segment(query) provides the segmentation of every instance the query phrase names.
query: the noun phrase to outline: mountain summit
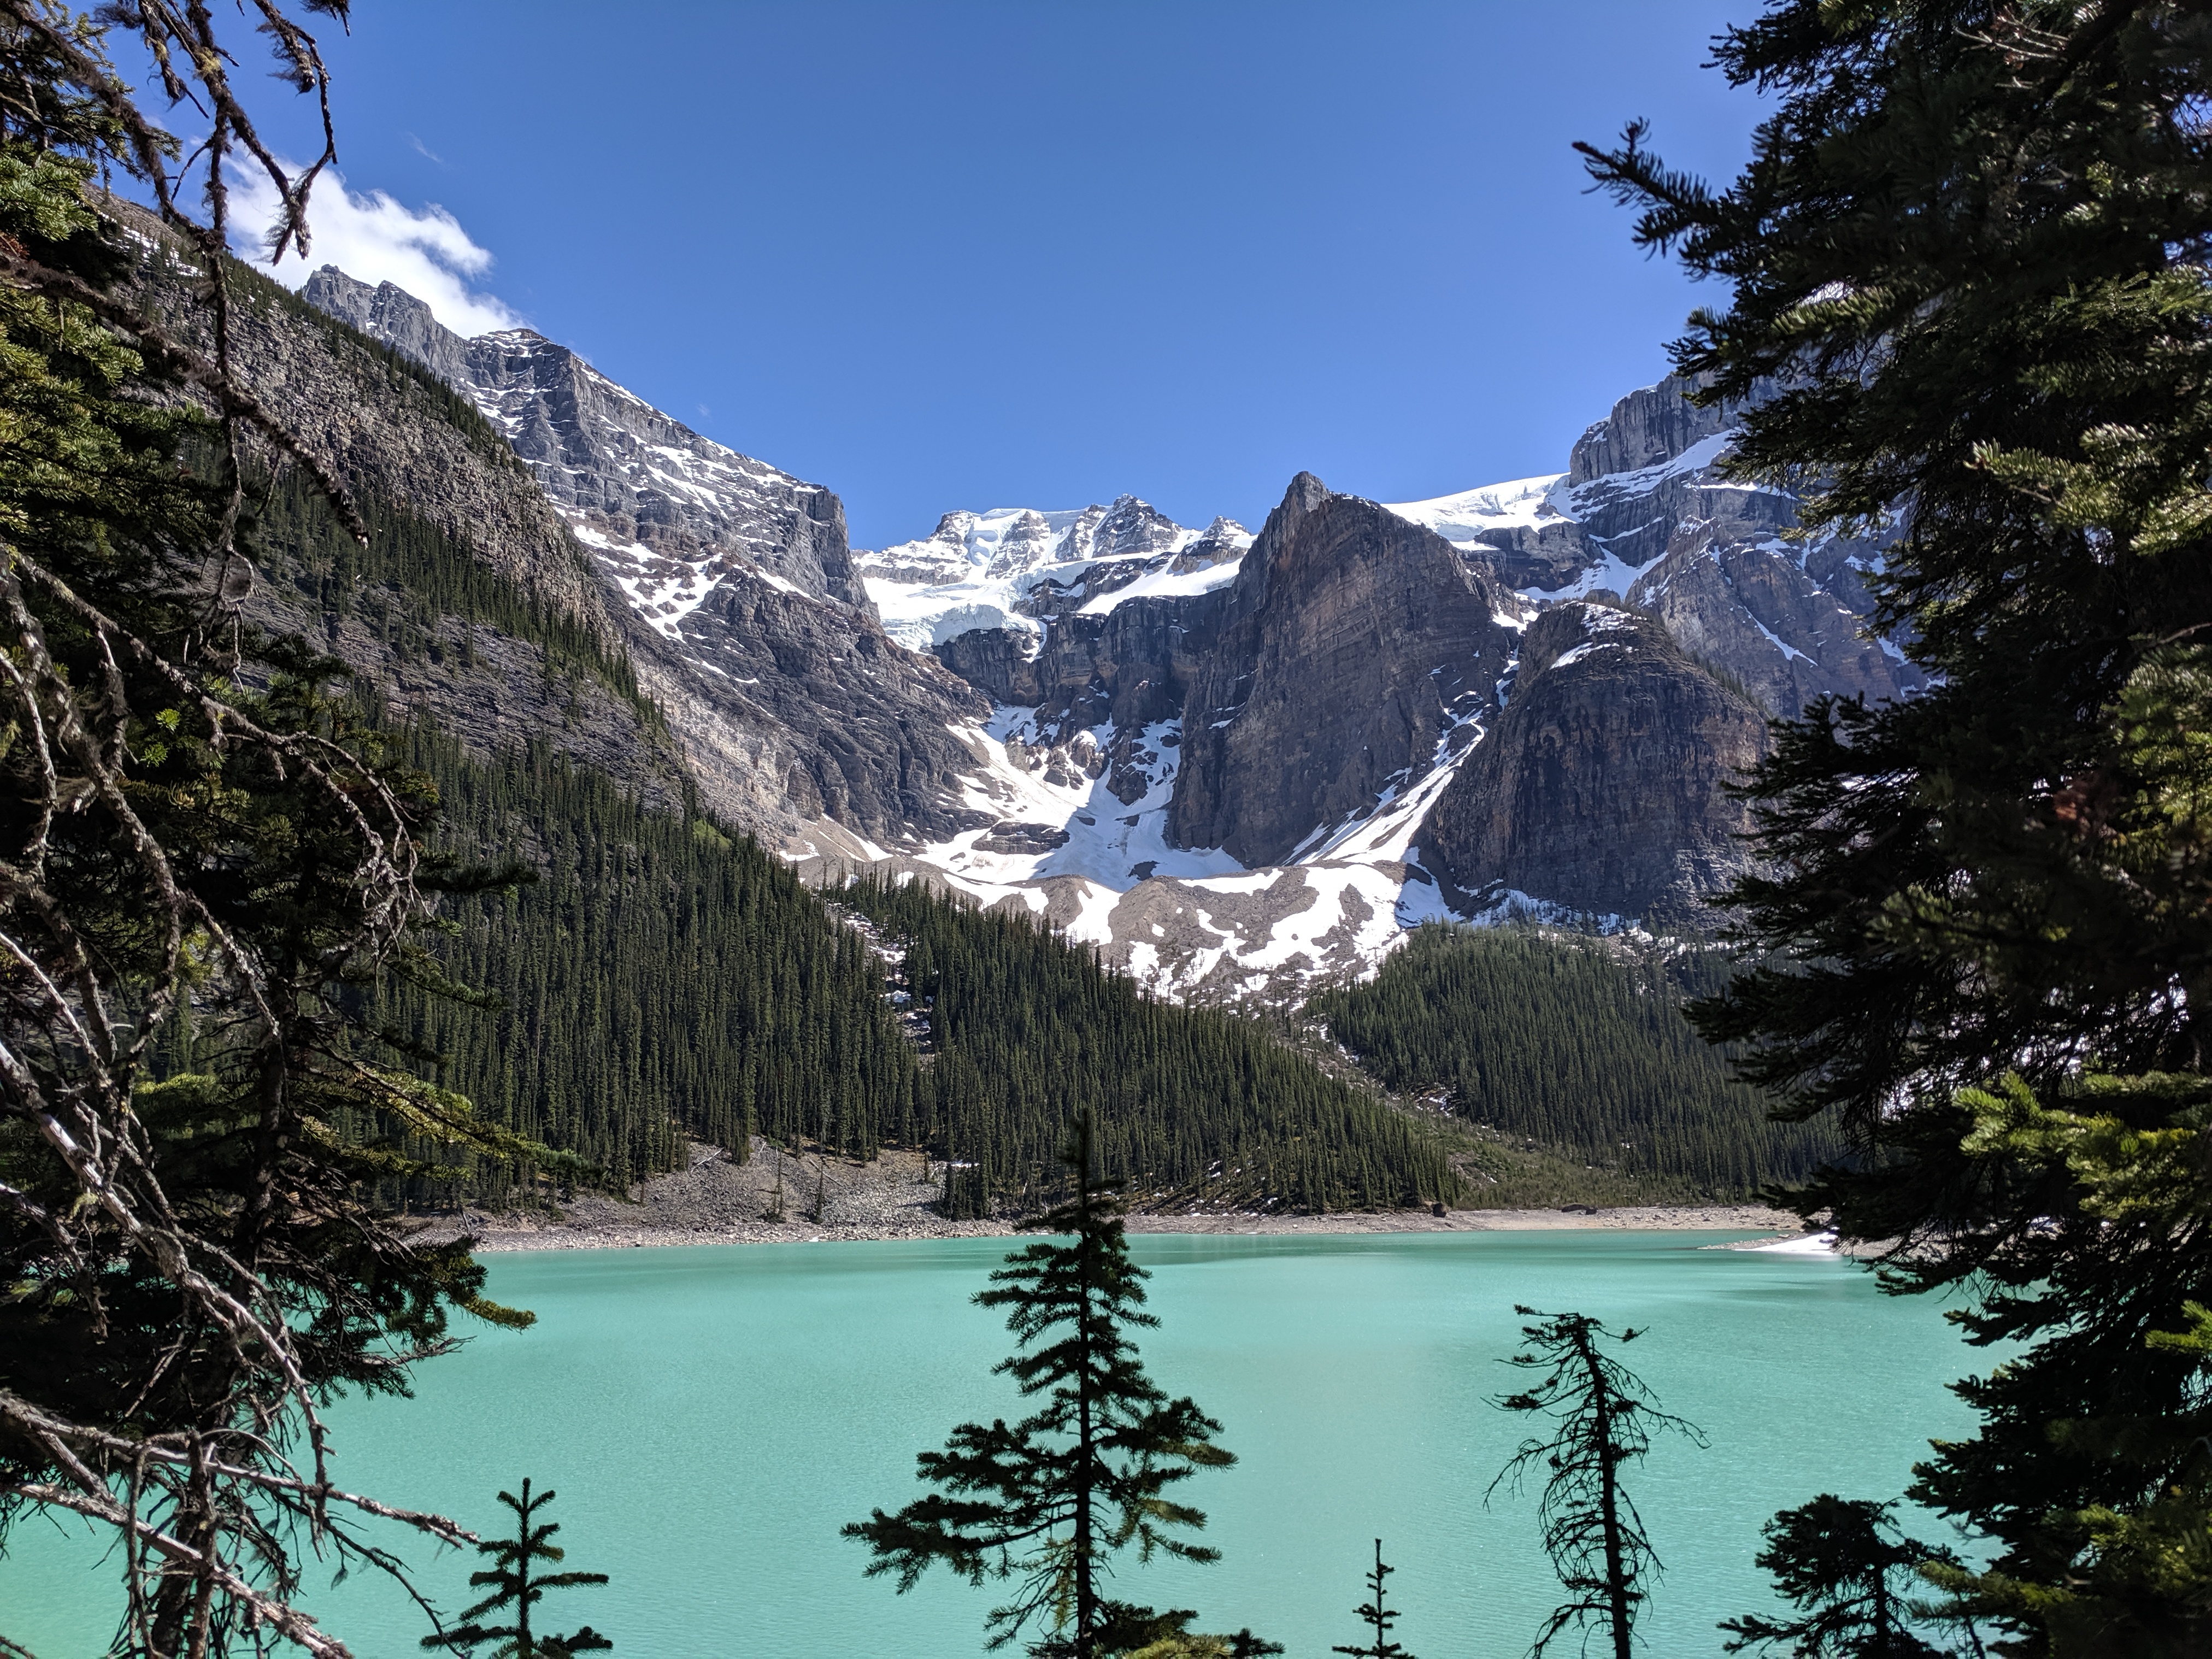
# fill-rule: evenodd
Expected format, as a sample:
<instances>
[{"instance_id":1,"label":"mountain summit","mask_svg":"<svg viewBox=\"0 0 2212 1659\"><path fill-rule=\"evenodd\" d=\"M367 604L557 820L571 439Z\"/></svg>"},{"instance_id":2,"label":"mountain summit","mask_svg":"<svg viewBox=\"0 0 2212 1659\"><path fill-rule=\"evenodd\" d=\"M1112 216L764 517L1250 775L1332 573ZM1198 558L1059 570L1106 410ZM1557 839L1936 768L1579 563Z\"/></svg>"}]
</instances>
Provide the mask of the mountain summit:
<instances>
[{"instance_id":1,"label":"mountain summit","mask_svg":"<svg viewBox=\"0 0 2212 1659\"><path fill-rule=\"evenodd\" d=\"M553 343L525 330L459 338L404 291L323 268L307 281L307 301L429 368L485 414L589 556L706 800L805 866L883 866L1042 915L1166 994L1218 999L1278 994L1319 978L1365 973L1419 921L1512 913L1696 926L1697 901L1738 870L1743 814L1724 786L1763 749L1765 720L1822 692L1908 696L1918 680L1897 650L1862 633L1878 544L1795 535L1796 498L1725 477L1732 413L1692 405L1673 380L1626 396L1572 447L1565 472L1389 506L1340 493L1301 473L1257 535L1229 520L1182 526L1132 494L1079 508L951 510L928 536L872 552L851 550L836 495L693 433Z\"/></svg>"}]
</instances>

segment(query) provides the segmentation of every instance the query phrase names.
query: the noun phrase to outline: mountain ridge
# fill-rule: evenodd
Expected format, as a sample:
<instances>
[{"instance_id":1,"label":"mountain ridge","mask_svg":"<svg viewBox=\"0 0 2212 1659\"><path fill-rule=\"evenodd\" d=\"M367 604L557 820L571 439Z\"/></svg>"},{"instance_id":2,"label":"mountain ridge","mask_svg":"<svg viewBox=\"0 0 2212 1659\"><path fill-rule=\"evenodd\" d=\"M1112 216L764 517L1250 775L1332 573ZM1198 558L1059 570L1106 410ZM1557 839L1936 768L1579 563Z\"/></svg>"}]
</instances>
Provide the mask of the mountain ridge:
<instances>
[{"instance_id":1,"label":"mountain ridge","mask_svg":"<svg viewBox=\"0 0 2212 1659\"><path fill-rule=\"evenodd\" d=\"M1575 443L1565 471L1405 504L1365 501L1301 473L1257 533L1226 520L1182 526L1131 494L1078 509L948 511L927 536L875 551L851 550L836 495L690 432L551 342L514 331L462 341L391 283L373 289L326 266L303 295L453 384L506 436L581 546L705 798L821 879L872 866L1037 915L1163 994L1210 1000L1288 996L1316 981L1366 974L1419 922L1520 913L1700 927L1699 901L1743 868L1729 781L1763 750L1765 720L1823 692L1909 696L1918 681L1895 647L1861 637L1879 544L1796 533L1796 497L1724 475L1734 411L1691 404L1680 380L1632 392Z\"/></svg>"}]
</instances>

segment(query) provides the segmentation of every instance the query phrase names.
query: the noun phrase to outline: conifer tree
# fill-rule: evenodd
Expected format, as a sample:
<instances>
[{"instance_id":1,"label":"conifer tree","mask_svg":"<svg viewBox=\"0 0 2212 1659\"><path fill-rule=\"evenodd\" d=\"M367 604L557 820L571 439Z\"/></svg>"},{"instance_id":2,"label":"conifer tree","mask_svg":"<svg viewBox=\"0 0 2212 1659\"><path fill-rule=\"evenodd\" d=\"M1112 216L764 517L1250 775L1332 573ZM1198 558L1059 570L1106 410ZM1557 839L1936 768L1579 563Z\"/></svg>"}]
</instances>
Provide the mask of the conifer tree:
<instances>
[{"instance_id":1,"label":"conifer tree","mask_svg":"<svg viewBox=\"0 0 2212 1659\"><path fill-rule=\"evenodd\" d=\"M1140 1562L1159 1553L1200 1564L1218 1559L1218 1551L1175 1535L1204 1527L1204 1514L1171 1494L1198 1469L1226 1468L1235 1458L1212 1440L1220 1427L1187 1397L1170 1400L1146 1373L1128 1333L1158 1323L1143 1307L1145 1273L1128 1256L1117 1183L1097 1176L1090 1123L1079 1119L1063 1158L1073 1193L1036 1225L1066 1239L1038 1242L1011 1255L975 1303L1004 1310L1021 1350L994 1368L1042 1405L1018 1425L967 1423L954 1429L944 1450L919 1454L917 1476L939 1489L891 1516L880 1510L843 1529L872 1551L867 1575L895 1574L902 1593L937 1564L978 1585L988 1577L1014 1581L1013 1597L989 1614L990 1647L1003 1647L1040 1617L1048 1633L1029 1648L1033 1655L1098 1659L1183 1638L1189 1613L1164 1614L1105 1595L1103 1583L1110 1558L1133 1544Z\"/></svg>"},{"instance_id":2,"label":"conifer tree","mask_svg":"<svg viewBox=\"0 0 2212 1659\"><path fill-rule=\"evenodd\" d=\"M2021 1347L1997 1372L1960 1385L1984 1423L1923 1465L1912 1494L1997 1541L1972 1594L2037 1654L2196 1650L2212 1628L2212 1348L2191 1344L2194 1307L2212 1306L2212 1237L2204 1227L2206 1073L2212 1070L2212 376L2211 16L2184 0L2097 3L1786 0L1717 43L1723 72L1774 100L1745 172L1722 191L1664 167L1637 125L1612 149L1585 149L1594 177L1641 208L1637 239L1731 285L1729 305L1697 313L1674 356L1703 399L1740 407L1735 475L1803 486L1807 530L1860 542L1882 628L1930 675L1928 694L1893 707L1823 700L1784 729L1749 788L1761 867L1729 895L1749 966L1697 1016L1709 1038L1747 1045L1743 1070L1798 1118L1827 1114L1859 1155L1792 1200L1857 1240L1898 1242L1884 1268L1897 1289L1963 1289L1969 1339Z\"/></svg>"},{"instance_id":3,"label":"conifer tree","mask_svg":"<svg viewBox=\"0 0 2212 1659\"><path fill-rule=\"evenodd\" d=\"M342 665L250 625L245 603L258 580L244 451L283 459L352 535L366 529L339 482L242 384L232 358L231 309L245 281L225 252L226 167L262 170L279 201L270 254L306 251L307 198L321 161L294 173L273 161L237 95L219 9L161 3L105 8L95 21L40 0L0 0L0 586L7 645L0 684L0 1532L40 1511L76 1514L113 1532L125 1603L115 1652L163 1658L285 1644L335 1659L347 1650L296 1607L296 1545L344 1563L397 1567L348 1517L371 1511L452 1541L452 1522L387 1506L333 1481L322 1408L337 1390L402 1391L411 1364L450 1347L453 1309L526 1323L486 1301L465 1240L429 1243L374 1201L380 1182L425 1174L442 1158L540 1151L481 1121L465 1101L410 1073L362 1017L364 991L394 975L454 993L419 947L441 894L504 885L433 853L437 799L331 690ZM106 30L125 30L160 64L162 94L195 105L197 179L102 53ZM287 82L328 107L327 76L300 11L343 15L337 0L250 6ZM126 239L92 181L104 168L130 174L161 210L156 234ZM193 271L184 305L148 307L137 279L155 266ZM172 1067L184 1027L195 1030L189 1066Z\"/></svg>"},{"instance_id":4,"label":"conifer tree","mask_svg":"<svg viewBox=\"0 0 2212 1659\"><path fill-rule=\"evenodd\" d=\"M1548 1469L1539 1506L1544 1547L1571 1598L1552 1613L1531 1648L1533 1659L1539 1659L1563 1630L1598 1626L1607 1637L1613 1659L1629 1659L1637 1612L1648 1598L1646 1585L1661 1566L1635 1505L1622 1485L1622 1472L1647 1454L1654 1432L1678 1432L1702 1447L1705 1437L1692 1424L1660 1410L1640 1379L1599 1346L1608 1340L1626 1345L1644 1333L1626 1328L1616 1337L1595 1319L1574 1312L1550 1316L1521 1305L1516 1313L1544 1322L1522 1327L1527 1346L1506 1363L1543 1374L1531 1387L1497 1400L1502 1408L1550 1419L1549 1434L1525 1440L1492 1485L1519 1492L1529 1469Z\"/></svg>"},{"instance_id":5,"label":"conifer tree","mask_svg":"<svg viewBox=\"0 0 2212 1659\"><path fill-rule=\"evenodd\" d=\"M1923 1564L1951 1559L1948 1553L1897 1534L1892 1518L1893 1504L1847 1499L1823 1493L1803 1505L1778 1512L1764 1528L1766 1543L1756 1563L1773 1577L1778 1591L1801 1611L1798 1618L1782 1621L1752 1614L1726 1620L1719 1626L1736 1638L1723 1645L1730 1654L1753 1649L1808 1659L1942 1659L1942 1652L1911 1631L1915 1606L1908 1592L1917 1583Z\"/></svg>"},{"instance_id":6,"label":"conifer tree","mask_svg":"<svg viewBox=\"0 0 2212 1659\"><path fill-rule=\"evenodd\" d=\"M860 881L839 897L906 947L906 990L926 1015L934 1062L917 1081L915 1119L945 1164L947 1213L968 1217L1052 1185L1059 1148L1076 1116L1089 1115L1102 1168L1179 1196L1285 1202L1317 1209L1455 1199L1464 1190L1437 1139L1371 1095L1327 1074L1250 1019L1157 1000L1033 917L947 902L921 887Z\"/></svg>"},{"instance_id":7,"label":"conifer tree","mask_svg":"<svg viewBox=\"0 0 2212 1659\"><path fill-rule=\"evenodd\" d=\"M1381 1539L1375 1540L1375 1565L1366 1579L1371 1600L1355 1609L1355 1615L1370 1626L1371 1639L1358 1646L1335 1645L1331 1651L1359 1659L1414 1659L1411 1652L1388 1635L1398 1615L1388 1609L1383 1589L1387 1577L1396 1570L1383 1563Z\"/></svg>"},{"instance_id":8,"label":"conifer tree","mask_svg":"<svg viewBox=\"0 0 2212 1659\"><path fill-rule=\"evenodd\" d=\"M546 1573L535 1571L540 1564L557 1565L565 1559L565 1551L550 1541L560 1523L537 1518L557 1495L550 1490L533 1495L529 1480L523 1480L519 1498L502 1490L497 1497L515 1516L514 1536L482 1540L476 1549L494 1564L471 1575L471 1586L491 1591L464 1613L457 1627L421 1638L423 1649L447 1650L476 1659L479 1650L490 1645L481 1659L568 1659L583 1651L611 1650L613 1643L586 1625L569 1635L532 1633L532 1611L548 1590L606 1584L607 1574L572 1570ZM511 1611L512 1624L487 1626L478 1622L486 1615Z\"/></svg>"}]
</instances>

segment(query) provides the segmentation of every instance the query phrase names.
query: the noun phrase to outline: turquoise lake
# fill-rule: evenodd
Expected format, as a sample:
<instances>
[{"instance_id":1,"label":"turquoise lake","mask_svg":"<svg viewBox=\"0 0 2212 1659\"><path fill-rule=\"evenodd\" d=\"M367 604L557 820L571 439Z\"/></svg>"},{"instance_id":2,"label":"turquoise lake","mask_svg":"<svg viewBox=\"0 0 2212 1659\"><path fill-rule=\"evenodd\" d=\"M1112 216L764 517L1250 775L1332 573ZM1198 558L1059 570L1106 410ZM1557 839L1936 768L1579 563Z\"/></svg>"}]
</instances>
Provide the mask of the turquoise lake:
<instances>
[{"instance_id":1,"label":"turquoise lake","mask_svg":"<svg viewBox=\"0 0 2212 1659\"><path fill-rule=\"evenodd\" d=\"M1958 1437L1972 1420L1943 1385L1988 1360L1960 1343L1934 1304L1881 1297L1864 1272L1830 1258L1707 1249L1714 1233L1525 1232L1285 1238L1146 1235L1133 1241L1163 1327L1141 1337L1153 1377L1218 1417L1238 1465L1188 1483L1224 1559L1212 1567L1127 1565L1115 1592L1155 1605L1198 1607L1201 1629L1254 1628L1307 1659L1359 1639L1360 1577L1380 1534L1404 1616L1395 1633L1419 1659L1510 1659L1525 1652L1557 1587L1535 1545L1534 1495L1483 1494L1528 1425L1488 1403L1513 1383L1517 1302L1649 1328L1626 1355L1668 1407L1705 1429L1709 1448L1662 1441L1630 1485L1667 1567L1640 1632L1654 1656L1719 1654L1718 1619L1772 1605L1753 1559L1765 1518L1820 1492L1893 1497L1930 1437ZM490 1257L490 1293L539 1314L532 1331L479 1333L461 1352L423 1368L415 1400L344 1403L337 1412L339 1483L493 1530L503 1516L493 1494L526 1476L556 1491L569 1566L610 1572L612 1585L547 1603L555 1629L588 1620L635 1659L773 1656L927 1659L979 1654L991 1595L935 1574L907 1596L860 1574L866 1554L838 1527L918 1495L913 1458L962 1419L1017 1415L1018 1396L988 1370L1011 1342L998 1318L968 1303L1009 1242L979 1239L514 1255ZM0 1631L44 1659L98 1656L112 1628L110 1576L92 1546L36 1520L21 1524L0 1568ZM323 1571L309 1601L363 1659L399 1659L427 1626L389 1587L360 1577L331 1589ZM468 1561L415 1549L419 1581L442 1607L465 1605Z\"/></svg>"}]
</instances>

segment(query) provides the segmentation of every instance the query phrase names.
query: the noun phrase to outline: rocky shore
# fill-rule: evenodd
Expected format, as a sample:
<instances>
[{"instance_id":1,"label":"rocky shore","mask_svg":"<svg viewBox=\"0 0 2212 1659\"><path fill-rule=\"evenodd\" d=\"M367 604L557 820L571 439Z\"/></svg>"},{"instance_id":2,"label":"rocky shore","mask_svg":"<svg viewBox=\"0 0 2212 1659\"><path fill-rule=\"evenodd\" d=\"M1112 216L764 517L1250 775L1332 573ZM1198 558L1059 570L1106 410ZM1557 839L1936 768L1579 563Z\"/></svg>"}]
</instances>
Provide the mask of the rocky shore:
<instances>
[{"instance_id":1,"label":"rocky shore","mask_svg":"<svg viewBox=\"0 0 2212 1659\"><path fill-rule=\"evenodd\" d=\"M546 1212L498 1214L477 1209L430 1218L434 1236L465 1232L476 1237L478 1252L1006 1236L1019 1230L1012 1220L948 1221L933 1208L941 1189L942 1169L910 1152L888 1152L867 1165L812 1153L794 1156L763 1142L744 1164L732 1163L717 1149L698 1148L689 1169L641 1182L627 1200L583 1192ZM1138 1212L1127 1220L1131 1232L1260 1235L1355 1234L1552 1229L1763 1231L1796 1237L1802 1231L1796 1217L1757 1204L1706 1206L1637 1206L1522 1210L1474 1210L1272 1214L1225 1207Z\"/></svg>"}]
</instances>

